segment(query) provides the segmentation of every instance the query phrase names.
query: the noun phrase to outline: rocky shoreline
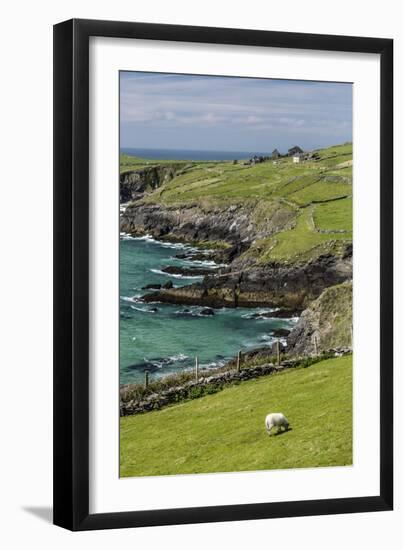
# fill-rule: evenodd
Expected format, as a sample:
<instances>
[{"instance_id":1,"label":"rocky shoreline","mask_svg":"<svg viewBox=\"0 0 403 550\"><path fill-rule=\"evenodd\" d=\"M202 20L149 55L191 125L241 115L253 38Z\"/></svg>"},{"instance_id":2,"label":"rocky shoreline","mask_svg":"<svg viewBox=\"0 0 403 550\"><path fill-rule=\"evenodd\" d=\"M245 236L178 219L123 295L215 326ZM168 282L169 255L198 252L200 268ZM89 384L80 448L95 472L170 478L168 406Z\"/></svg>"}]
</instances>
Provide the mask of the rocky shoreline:
<instances>
[{"instance_id":1,"label":"rocky shoreline","mask_svg":"<svg viewBox=\"0 0 403 550\"><path fill-rule=\"evenodd\" d=\"M213 271L203 268L180 268L168 265L164 272L187 276L204 276L203 280L180 288L162 289L144 296L146 302L158 301L163 302L212 307L279 307L293 310L294 314L298 314L327 287L341 283L352 278L352 247L347 247L343 256L324 254L307 262L288 265L272 262L261 266L245 258L244 252L248 250L252 241L239 239L245 236L239 224L237 232L227 230L227 223L211 220L212 226L202 224L203 230L201 234L197 218L174 227L170 217L167 223L167 210L157 205L134 204L127 208L121 219L121 231L137 236L148 234L157 239L172 240L197 245L196 237L201 238L200 242L221 240L227 237L227 248L206 253L193 253L192 259L209 260L228 265Z\"/></svg>"},{"instance_id":2,"label":"rocky shoreline","mask_svg":"<svg viewBox=\"0 0 403 550\"><path fill-rule=\"evenodd\" d=\"M251 268L239 271L225 270L220 270L217 274L209 272L202 281L178 288L163 289L147 294L143 298L145 302L163 302L214 307L261 307L284 308L296 315L300 314L308 305L322 293L324 289L350 279L352 275L352 256L341 258L329 255L322 255L316 260L304 264L289 266L273 264L258 268Z\"/></svg>"}]
</instances>

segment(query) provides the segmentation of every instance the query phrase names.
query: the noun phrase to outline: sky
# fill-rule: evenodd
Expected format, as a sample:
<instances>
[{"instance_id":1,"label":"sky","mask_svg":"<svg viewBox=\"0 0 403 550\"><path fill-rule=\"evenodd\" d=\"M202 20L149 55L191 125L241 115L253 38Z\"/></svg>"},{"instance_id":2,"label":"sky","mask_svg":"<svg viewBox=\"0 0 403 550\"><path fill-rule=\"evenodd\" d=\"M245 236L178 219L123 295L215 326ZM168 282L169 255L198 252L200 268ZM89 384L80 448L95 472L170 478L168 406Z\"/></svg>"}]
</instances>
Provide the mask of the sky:
<instances>
[{"instance_id":1,"label":"sky","mask_svg":"<svg viewBox=\"0 0 403 550\"><path fill-rule=\"evenodd\" d=\"M201 76L135 72L120 72L120 144L122 148L187 149L191 150L271 152L276 147L282 153L295 144L306 150L352 141L352 84L338 83L211 76Z\"/></svg>"}]
</instances>

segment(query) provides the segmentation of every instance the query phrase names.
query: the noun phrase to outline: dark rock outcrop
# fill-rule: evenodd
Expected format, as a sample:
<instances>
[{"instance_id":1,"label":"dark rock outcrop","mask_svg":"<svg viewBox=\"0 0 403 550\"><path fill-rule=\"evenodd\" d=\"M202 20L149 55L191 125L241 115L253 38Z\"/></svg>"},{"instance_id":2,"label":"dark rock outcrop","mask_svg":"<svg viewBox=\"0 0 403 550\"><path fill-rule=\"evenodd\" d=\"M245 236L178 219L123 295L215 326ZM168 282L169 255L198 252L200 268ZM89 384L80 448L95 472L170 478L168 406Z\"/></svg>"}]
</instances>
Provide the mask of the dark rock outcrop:
<instances>
[{"instance_id":1,"label":"dark rock outcrop","mask_svg":"<svg viewBox=\"0 0 403 550\"><path fill-rule=\"evenodd\" d=\"M202 282L173 289L154 292L143 297L145 302L159 301L163 302L212 307L277 307L284 308L291 312L301 312L310 302L318 297L325 288L344 282L352 277L352 258L342 258L330 255L324 255L305 264L290 266L273 264L238 272L230 272L206 276Z\"/></svg>"},{"instance_id":2,"label":"dark rock outcrop","mask_svg":"<svg viewBox=\"0 0 403 550\"><path fill-rule=\"evenodd\" d=\"M290 334L290 330L284 329L285 328L280 328L272 331L272 336L275 337L286 337Z\"/></svg>"},{"instance_id":3,"label":"dark rock outcrop","mask_svg":"<svg viewBox=\"0 0 403 550\"><path fill-rule=\"evenodd\" d=\"M200 315L209 316L213 316L215 314L213 309L211 308L205 308L200 311Z\"/></svg>"},{"instance_id":4,"label":"dark rock outcrop","mask_svg":"<svg viewBox=\"0 0 403 550\"><path fill-rule=\"evenodd\" d=\"M141 288L144 290L158 290L162 288L162 285L160 284L154 283L150 283L152 284L148 284Z\"/></svg>"}]
</instances>

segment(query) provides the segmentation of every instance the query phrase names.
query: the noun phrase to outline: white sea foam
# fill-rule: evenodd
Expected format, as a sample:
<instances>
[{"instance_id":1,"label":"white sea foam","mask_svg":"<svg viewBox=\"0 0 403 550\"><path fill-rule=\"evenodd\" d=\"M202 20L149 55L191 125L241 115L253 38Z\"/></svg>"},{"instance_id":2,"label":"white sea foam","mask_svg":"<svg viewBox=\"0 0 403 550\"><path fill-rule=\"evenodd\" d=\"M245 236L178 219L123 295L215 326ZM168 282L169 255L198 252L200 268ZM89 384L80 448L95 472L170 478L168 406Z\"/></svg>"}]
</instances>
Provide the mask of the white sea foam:
<instances>
[{"instance_id":1,"label":"white sea foam","mask_svg":"<svg viewBox=\"0 0 403 550\"><path fill-rule=\"evenodd\" d=\"M158 243L151 235L147 234L146 235L135 237L132 238L136 241L145 241L154 243Z\"/></svg>"},{"instance_id":2,"label":"white sea foam","mask_svg":"<svg viewBox=\"0 0 403 550\"><path fill-rule=\"evenodd\" d=\"M186 308L184 309L174 311L175 314L180 315L184 315L192 317L209 318L214 316L207 315L202 313L202 310L206 308L199 306L186 306ZM220 311L221 310L215 310L215 314Z\"/></svg>"},{"instance_id":3,"label":"white sea foam","mask_svg":"<svg viewBox=\"0 0 403 550\"><path fill-rule=\"evenodd\" d=\"M186 360L190 357L184 354L180 353L178 355L174 355L170 357L169 358L170 361L175 362L181 362Z\"/></svg>"},{"instance_id":4,"label":"white sea foam","mask_svg":"<svg viewBox=\"0 0 403 550\"><path fill-rule=\"evenodd\" d=\"M199 260L185 259L173 257L172 257L168 259L174 261L179 261L184 264L192 266L192 265L205 267L213 269L217 269L223 267L227 267L228 264L218 264L212 260Z\"/></svg>"},{"instance_id":5,"label":"white sea foam","mask_svg":"<svg viewBox=\"0 0 403 550\"><path fill-rule=\"evenodd\" d=\"M179 354L164 358L153 359L149 359L145 357L144 358L144 362L148 363L158 368L162 368L162 367L174 364L174 363L186 361L189 357L183 353L179 353Z\"/></svg>"},{"instance_id":6,"label":"white sea foam","mask_svg":"<svg viewBox=\"0 0 403 550\"><path fill-rule=\"evenodd\" d=\"M177 315L186 315L189 317L203 317L199 314L200 308L199 306L186 306L186 308L184 309L177 309L177 310L173 312Z\"/></svg>"},{"instance_id":7,"label":"white sea foam","mask_svg":"<svg viewBox=\"0 0 403 550\"><path fill-rule=\"evenodd\" d=\"M241 318L256 320L265 320L276 319L276 317L271 315L272 313L277 311L280 308L271 308L267 309L259 309L256 311L251 312L243 314Z\"/></svg>"},{"instance_id":8,"label":"white sea foam","mask_svg":"<svg viewBox=\"0 0 403 550\"><path fill-rule=\"evenodd\" d=\"M272 335L267 334L263 334L262 336L261 334L260 340L262 340L265 342L269 345L273 344L274 342L279 341L282 345L287 346L287 342L286 338L282 337L279 338Z\"/></svg>"},{"instance_id":9,"label":"white sea foam","mask_svg":"<svg viewBox=\"0 0 403 550\"><path fill-rule=\"evenodd\" d=\"M156 311L152 310L149 309L145 307L143 308L133 306L129 306L131 307L131 309L142 312L147 313L156 313Z\"/></svg>"},{"instance_id":10,"label":"white sea foam","mask_svg":"<svg viewBox=\"0 0 403 550\"><path fill-rule=\"evenodd\" d=\"M129 237L133 240L138 241L144 241L148 243L160 245L161 247L182 250L186 250L190 252L197 251L197 249L186 244L182 243L178 243L167 241L163 241L155 239L151 234L147 234L141 236L133 237ZM125 234L121 234L121 236Z\"/></svg>"},{"instance_id":11,"label":"white sea foam","mask_svg":"<svg viewBox=\"0 0 403 550\"><path fill-rule=\"evenodd\" d=\"M131 236L131 235L124 232L120 232L120 238L123 240L135 240L135 238Z\"/></svg>"},{"instance_id":12,"label":"white sea foam","mask_svg":"<svg viewBox=\"0 0 403 550\"><path fill-rule=\"evenodd\" d=\"M153 235L148 234L140 236L135 237L126 233L122 232L121 231L120 236L125 240L143 241L155 244L160 244L160 241L155 240L152 236Z\"/></svg>"},{"instance_id":13,"label":"white sea foam","mask_svg":"<svg viewBox=\"0 0 403 550\"><path fill-rule=\"evenodd\" d=\"M189 309L189 311L183 310L177 310L173 313L180 315L186 315L193 316L197 316L197 312L193 311Z\"/></svg>"},{"instance_id":14,"label":"white sea foam","mask_svg":"<svg viewBox=\"0 0 403 550\"><path fill-rule=\"evenodd\" d=\"M216 360L218 361L214 361L204 364L200 364L200 367L203 368L208 369L219 368L224 366L226 362L225 360Z\"/></svg>"},{"instance_id":15,"label":"white sea foam","mask_svg":"<svg viewBox=\"0 0 403 550\"><path fill-rule=\"evenodd\" d=\"M162 368L164 365L164 363L156 360L150 360L145 357L144 358L144 362L154 366L158 368Z\"/></svg>"},{"instance_id":16,"label":"white sea foam","mask_svg":"<svg viewBox=\"0 0 403 550\"><path fill-rule=\"evenodd\" d=\"M183 243L177 243L166 241L157 241L162 247L167 248L171 248L181 250L193 250L190 246Z\"/></svg>"},{"instance_id":17,"label":"white sea foam","mask_svg":"<svg viewBox=\"0 0 403 550\"><path fill-rule=\"evenodd\" d=\"M270 342L274 341L274 338L271 336L267 334L264 334L260 336L261 340L265 341Z\"/></svg>"},{"instance_id":18,"label":"white sea foam","mask_svg":"<svg viewBox=\"0 0 403 550\"><path fill-rule=\"evenodd\" d=\"M270 319L268 312L267 314L258 313L260 314L256 315L256 313L246 313L248 314L244 314L240 317L247 319L256 320L265 320Z\"/></svg>"},{"instance_id":19,"label":"white sea foam","mask_svg":"<svg viewBox=\"0 0 403 550\"><path fill-rule=\"evenodd\" d=\"M201 279L204 277L202 276L191 276L179 274L175 274L167 273L161 270L157 269L150 269L150 271L156 274L163 275L169 277L173 277L179 279Z\"/></svg>"},{"instance_id":20,"label":"white sea foam","mask_svg":"<svg viewBox=\"0 0 403 550\"><path fill-rule=\"evenodd\" d=\"M141 300L142 296L139 294L140 295L128 296L120 296L120 298L121 300L133 303L137 303L142 301Z\"/></svg>"}]
</instances>

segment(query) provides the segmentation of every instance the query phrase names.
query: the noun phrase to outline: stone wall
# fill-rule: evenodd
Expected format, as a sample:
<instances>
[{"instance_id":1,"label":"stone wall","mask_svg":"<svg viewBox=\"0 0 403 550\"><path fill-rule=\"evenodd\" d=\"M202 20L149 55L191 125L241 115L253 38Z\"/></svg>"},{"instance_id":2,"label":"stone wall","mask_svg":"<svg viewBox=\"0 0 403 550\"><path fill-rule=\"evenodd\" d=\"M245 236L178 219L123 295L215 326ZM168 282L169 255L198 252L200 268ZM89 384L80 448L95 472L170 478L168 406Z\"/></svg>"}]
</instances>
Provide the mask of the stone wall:
<instances>
[{"instance_id":1,"label":"stone wall","mask_svg":"<svg viewBox=\"0 0 403 550\"><path fill-rule=\"evenodd\" d=\"M296 367L307 361L306 357L303 359L299 358L281 361L281 365L277 365L270 363L249 367L239 371L233 370L221 373L211 376L205 376L196 381L196 380L188 382L182 385L173 387L163 391L149 395L140 401L134 400L120 401L120 415L124 416L143 413L159 409L168 405L218 392L226 386L248 380L276 373ZM308 358L311 365L328 357L338 356L351 353L351 349L345 349L331 350L327 353L321 356ZM308 362L305 366L309 366Z\"/></svg>"}]
</instances>

